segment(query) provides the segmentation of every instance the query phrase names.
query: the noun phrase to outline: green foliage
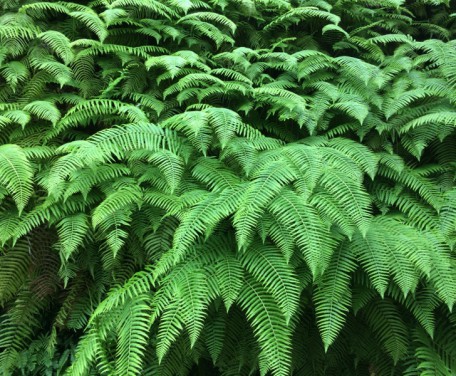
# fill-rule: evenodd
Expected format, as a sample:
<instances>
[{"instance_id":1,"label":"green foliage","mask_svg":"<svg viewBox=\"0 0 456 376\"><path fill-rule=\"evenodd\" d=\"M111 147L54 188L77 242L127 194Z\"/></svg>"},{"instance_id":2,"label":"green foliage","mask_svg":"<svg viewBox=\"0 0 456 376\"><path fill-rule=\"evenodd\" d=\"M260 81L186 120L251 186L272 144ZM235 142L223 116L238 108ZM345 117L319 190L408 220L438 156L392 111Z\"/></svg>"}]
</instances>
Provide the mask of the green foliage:
<instances>
[{"instance_id":1,"label":"green foliage","mask_svg":"<svg viewBox=\"0 0 456 376\"><path fill-rule=\"evenodd\" d=\"M6 0L0 4L0 373L4 375L224 375L454 375L456 371L456 317L452 310L456 300L456 109L456 21L454 0L386 0L370 1L300 0L136 0L57 2Z\"/></svg>"}]
</instances>

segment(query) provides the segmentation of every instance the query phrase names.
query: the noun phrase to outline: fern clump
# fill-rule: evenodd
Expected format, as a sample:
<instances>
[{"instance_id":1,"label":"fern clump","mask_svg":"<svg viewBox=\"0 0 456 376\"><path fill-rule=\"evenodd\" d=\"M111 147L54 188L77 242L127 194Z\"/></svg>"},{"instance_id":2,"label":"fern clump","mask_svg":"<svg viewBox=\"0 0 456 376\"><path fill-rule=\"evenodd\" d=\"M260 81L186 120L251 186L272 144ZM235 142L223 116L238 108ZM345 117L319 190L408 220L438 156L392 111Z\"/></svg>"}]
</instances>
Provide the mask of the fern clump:
<instances>
[{"instance_id":1,"label":"fern clump","mask_svg":"<svg viewBox=\"0 0 456 376\"><path fill-rule=\"evenodd\" d=\"M454 0L382 0L374 1L298 0L134 0L59 2L4 0L0 8L0 300L0 374L5 375L303 375L454 375L456 371L456 255L456 21Z\"/></svg>"}]
</instances>

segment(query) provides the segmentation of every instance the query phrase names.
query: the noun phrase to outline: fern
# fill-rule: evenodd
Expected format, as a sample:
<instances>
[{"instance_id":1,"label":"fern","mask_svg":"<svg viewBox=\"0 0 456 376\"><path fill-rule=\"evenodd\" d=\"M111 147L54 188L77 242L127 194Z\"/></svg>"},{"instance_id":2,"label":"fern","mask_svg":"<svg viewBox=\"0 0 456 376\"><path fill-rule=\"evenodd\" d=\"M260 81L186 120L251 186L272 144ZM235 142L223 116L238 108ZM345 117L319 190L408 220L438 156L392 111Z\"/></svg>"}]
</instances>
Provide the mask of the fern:
<instances>
[{"instance_id":1,"label":"fern","mask_svg":"<svg viewBox=\"0 0 456 376\"><path fill-rule=\"evenodd\" d=\"M455 90L456 84L454 8L450 1L220 0L133 0L58 2L5 0L0 7L0 299L0 373L32 375L273 375L448 375L456 373L454 340L456 284L454 255L456 227L455 190Z\"/></svg>"}]
</instances>

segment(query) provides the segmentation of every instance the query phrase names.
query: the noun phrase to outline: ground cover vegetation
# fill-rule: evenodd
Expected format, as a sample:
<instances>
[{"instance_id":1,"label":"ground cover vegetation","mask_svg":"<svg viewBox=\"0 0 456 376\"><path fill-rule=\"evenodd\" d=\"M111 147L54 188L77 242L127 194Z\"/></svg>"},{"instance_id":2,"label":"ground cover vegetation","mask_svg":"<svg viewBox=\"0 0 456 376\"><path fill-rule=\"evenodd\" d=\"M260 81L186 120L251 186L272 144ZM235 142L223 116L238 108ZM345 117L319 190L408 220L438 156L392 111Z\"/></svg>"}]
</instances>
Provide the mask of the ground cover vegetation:
<instances>
[{"instance_id":1,"label":"ground cover vegetation","mask_svg":"<svg viewBox=\"0 0 456 376\"><path fill-rule=\"evenodd\" d=\"M456 371L456 265L454 248L456 237L456 2L437 0L150 0L40 1L2 0L0 7L0 373L4 375L401 375L454 375Z\"/></svg>"}]
</instances>

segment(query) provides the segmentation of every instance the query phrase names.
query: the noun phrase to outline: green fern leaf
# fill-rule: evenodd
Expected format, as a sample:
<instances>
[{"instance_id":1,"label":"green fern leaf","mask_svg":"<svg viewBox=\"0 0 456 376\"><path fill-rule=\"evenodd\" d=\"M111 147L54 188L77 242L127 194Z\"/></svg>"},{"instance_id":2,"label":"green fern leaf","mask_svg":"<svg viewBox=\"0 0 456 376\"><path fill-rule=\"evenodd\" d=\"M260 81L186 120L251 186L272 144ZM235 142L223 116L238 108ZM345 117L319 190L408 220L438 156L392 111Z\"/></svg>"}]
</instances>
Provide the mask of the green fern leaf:
<instances>
[{"instance_id":1,"label":"green fern leaf","mask_svg":"<svg viewBox=\"0 0 456 376\"><path fill-rule=\"evenodd\" d=\"M299 285L297 278L290 266L285 260L279 250L274 247L260 244L254 244L245 251L240 260L243 265L250 274L265 287L275 300L282 311L288 325L293 315L297 312L299 301L300 292L298 287Z\"/></svg>"},{"instance_id":2,"label":"green fern leaf","mask_svg":"<svg viewBox=\"0 0 456 376\"><path fill-rule=\"evenodd\" d=\"M407 328L401 317L397 308L389 299L385 299L370 305L365 314L370 326L373 328L376 334L381 341L385 349L395 362L396 364L407 351L407 336L408 338Z\"/></svg>"},{"instance_id":3,"label":"green fern leaf","mask_svg":"<svg viewBox=\"0 0 456 376\"><path fill-rule=\"evenodd\" d=\"M93 329L91 329L82 337L78 344L76 351L75 358L70 367L66 370L65 375L70 376L83 376L92 370L92 365L95 360L96 356L99 351L100 345L97 332Z\"/></svg>"},{"instance_id":4,"label":"green fern leaf","mask_svg":"<svg viewBox=\"0 0 456 376\"><path fill-rule=\"evenodd\" d=\"M179 303L175 301L169 305L161 317L157 337L157 349L156 349L159 362L161 362L165 356L171 346L175 341L181 332L183 328L183 323L181 315L182 314Z\"/></svg>"},{"instance_id":5,"label":"green fern leaf","mask_svg":"<svg viewBox=\"0 0 456 376\"><path fill-rule=\"evenodd\" d=\"M246 313L248 319L253 327L254 332L260 346L261 352L260 356L263 360L263 364L266 369L262 369L262 374L270 370L273 375L280 376L289 375L290 371L291 355L291 336L290 329L286 324L284 317L276 302L268 292L260 285L250 277L245 280L245 283L238 300L241 307Z\"/></svg>"},{"instance_id":6,"label":"green fern leaf","mask_svg":"<svg viewBox=\"0 0 456 376\"><path fill-rule=\"evenodd\" d=\"M236 230L237 241L239 249L245 249L251 240L255 228L262 214L268 205L287 183L288 184L296 178L296 172L287 164L281 160L277 160L267 164L258 171L249 185L248 185L242 198L238 209L233 218L233 223Z\"/></svg>"},{"instance_id":7,"label":"green fern leaf","mask_svg":"<svg viewBox=\"0 0 456 376\"><path fill-rule=\"evenodd\" d=\"M32 177L33 179L33 171L30 162L28 161L23 149L16 145L10 144L0 145L0 159L1 163L0 172L0 184L4 186L12 196L16 204L20 214L22 212L33 192Z\"/></svg>"},{"instance_id":8,"label":"green fern leaf","mask_svg":"<svg viewBox=\"0 0 456 376\"><path fill-rule=\"evenodd\" d=\"M314 277L316 277L324 271L328 264L335 244L334 240L316 212L310 206L305 204L301 198L292 191L283 190L270 206L271 211L276 217L290 232L294 238L298 247L302 254Z\"/></svg>"},{"instance_id":9,"label":"green fern leaf","mask_svg":"<svg viewBox=\"0 0 456 376\"><path fill-rule=\"evenodd\" d=\"M14 92L17 87L18 83L22 82L29 77L30 73L28 67L21 62L17 61L13 61L6 64L2 64L1 73L5 79L8 84L12 86Z\"/></svg>"},{"instance_id":10,"label":"green fern leaf","mask_svg":"<svg viewBox=\"0 0 456 376\"><path fill-rule=\"evenodd\" d=\"M23 110L28 112L36 116L41 119L49 120L54 126L59 120L61 115L57 107L52 103L45 101L35 101L26 105Z\"/></svg>"},{"instance_id":11,"label":"green fern leaf","mask_svg":"<svg viewBox=\"0 0 456 376\"><path fill-rule=\"evenodd\" d=\"M353 240L350 246L358 257L361 264L367 272L374 287L379 292L381 296L384 296L389 280L389 268L387 255L377 248L381 247L381 239L378 239L379 234L375 230L375 225L372 224L371 229L363 236L359 233L355 233Z\"/></svg>"},{"instance_id":12,"label":"green fern leaf","mask_svg":"<svg viewBox=\"0 0 456 376\"><path fill-rule=\"evenodd\" d=\"M371 218L370 207L371 205L370 198L360 184L351 177L348 176L340 171L332 168L326 170L321 179L320 184L326 189L328 193L334 196L345 208L348 214L360 230L362 234L366 234ZM353 170L351 175L354 176Z\"/></svg>"},{"instance_id":13,"label":"green fern leaf","mask_svg":"<svg viewBox=\"0 0 456 376\"><path fill-rule=\"evenodd\" d=\"M116 374L121 375L138 375L141 371L143 367L142 362L148 343L148 335L150 328L150 307L148 304L149 297L140 295L132 301L128 302L119 317L117 326L118 330L117 356L116 367Z\"/></svg>"},{"instance_id":14,"label":"green fern leaf","mask_svg":"<svg viewBox=\"0 0 456 376\"><path fill-rule=\"evenodd\" d=\"M189 272L184 274L179 284L181 296L179 298L182 320L190 338L190 347L194 346L203 328L206 314L206 310L208 302L207 285L207 278L205 273L194 268Z\"/></svg>"},{"instance_id":15,"label":"green fern leaf","mask_svg":"<svg viewBox=\"0 0 456 376\"><path fill-rule=\"evenodd\" d=\"M221 14L217 14L213 12L196 12L187 15L179 19L178 23L196 19L196 20L209 21L217 23L226 27L230 30L233 35L236 29L236 24L225 16Z\"/></svg>"},{"instance_id":16,"label":"green fern leaf","mask_svg":"<svg viewBox=\"0 0 456 376\"><path fill-rule=\"evenodd\" d=\"M317 322L326 352L329 347L336 339L345 322L346 317L351 305L351 292L350 288L351 274L356 268L357 264L354 258L346 244L342 243L334 253L328 267L323 274L317 281L317 288L314 295Z\"/></svg>"},{"instance_id":17,"label":"green fern leaf","mask_svg":"<svg viewBox=\"0 0 456 376\"><path fill-rule=\"evenodd\" d=\"M212 360L215 365L222 352L224 343L226 328L227 316L223 310L218 310L214 315L205 327L205 341L212 359Z\"/></svg>"},{"instance_id":18,"label":"green fern leaf","mask_svg":"<svg viewBox=\"0 0 456 376\"><path fill-rule=\"evenodd\" d=\"M0 304L3 304L16 294L22 285L26 280L31 259L30 256L30 251L27 243L18 243L15 248L8 251L0 257L0 266L2 269L2 273L0 277Z\"/></svg>"},{"instance_id":19,"label":"green fern leaf","mask_svg":"<svg viewBox=\"0 0 456 376\"><path fill-rule=\"evenodd\" d=\"M228 311L237 298L242 287L243 283L243 270L239 261L229 254L224 254L217 262L215 266L217 282L223 300L227 311Z\"/></svg>"},{"instance_id":20,"label":"green fern leaf","mask_svg":"<svg viewBox=\"0 0 456 376\"><path fill-rule=\"evenodd\" d=\"M331 13L320 10L314 7L298 7L278 17L270 23L264 27L264 30L271 31L279 27L286 27L291 24L296 24L302 20L310 18L320 18L328 21L336 25L340 22L340 18L336 15Z\"/></svg>"},{"instance_id":21,"label":"green fern leaf","mask_svg":"<svg viewBox=\"0 0 456 376\"><path fill-rule=\"evenodd\" d=\"M57 226L60 240L62 245L62 252L64 259L68 260L71 256L78 248L82 243L87 234L88 228L88 218L84 213L80 213L75 215L66 217L59 222Z\"/></svg>"},{"instance_id":22,"label":"green fern leaf","mask_svg":"<svg viewBox=\"0 0 456 376\"><path fill-rule=\"evenodd\" d=\"M70 40L63 34L57 31L53 30L49 30L38 35L37 37L41 39L49 45L54 51L67 65L71 63L74 57L70 44Z\"/></svg>"}]
</instances>

